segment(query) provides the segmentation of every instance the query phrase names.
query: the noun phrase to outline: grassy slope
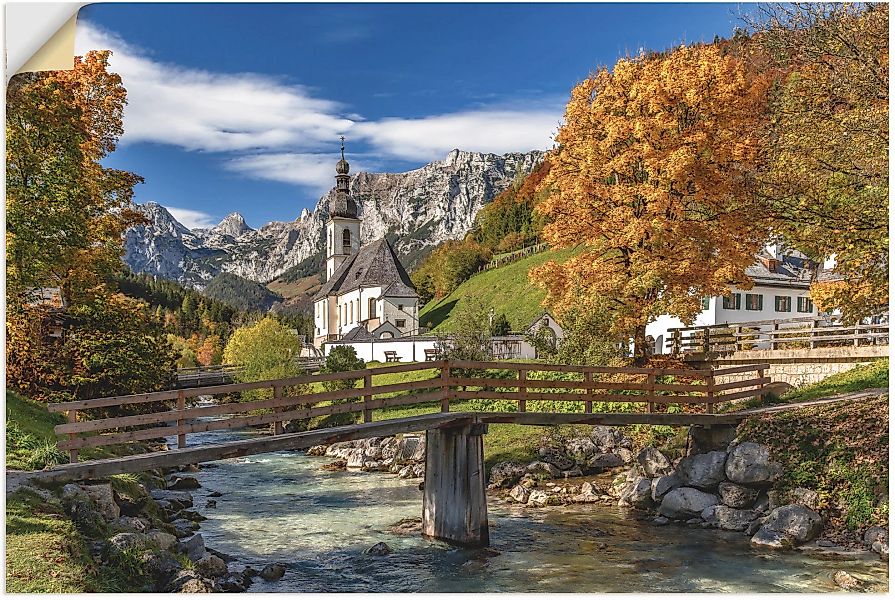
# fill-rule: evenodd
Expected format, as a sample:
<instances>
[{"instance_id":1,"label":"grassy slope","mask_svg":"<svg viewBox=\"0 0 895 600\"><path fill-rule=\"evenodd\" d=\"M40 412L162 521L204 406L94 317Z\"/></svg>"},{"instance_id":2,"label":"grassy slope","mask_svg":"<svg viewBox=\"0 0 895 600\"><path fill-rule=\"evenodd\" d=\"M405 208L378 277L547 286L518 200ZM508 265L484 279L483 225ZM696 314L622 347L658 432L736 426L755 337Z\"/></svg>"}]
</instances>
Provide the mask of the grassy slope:
<instances>
[{"instance_id":1,"label":"grassy slope","mask_svg":"<svg viewBox=\"0 0 895 600\"><path fill-rule=\"evenodd\" d=\"M6 398L6 415L7 423L15 423L19 430L26 434L29 434L42 441L55 442L56 438L53 429L56 425L64 422L64 417L60 414L52 414L48 412L45 405L33 401L11 391L7 391ZM7 446L6 461L7 468L20 469L28 469L26 453L19 449L11 449Z\"/></svg>"},{"instance_id":2,"label":"grassy slope","mask_svg":"<svg viewBox=\"0 0 895 600\"><path fill-rule=\"evenodd\" d=\"M831 376L817 383L804 386L791 391L783 396L781 400L790 403L802 402L849 392L853 392L871 388L888 388L889 383L888 370L890 361L886 358Z\"/></svg>"},{"instance_id":3,"label":"grassy slope","mask_svg":"<svg viewBox=\"0 0 895 600\"><path fill-rule=\"evenodd\" d=\"M470 299L475 298L483 302L486 306L494 308L496 314L505 313L513 330L520 330L528 326L543 310L541 304L546 294L544 290L529 281L528 272L533 267L540 266L551 260L562 261L574 255L578 250L552 250L534 255L508 265L479 274L462 283L453 293L442 299L430 301L420 312L420 324L427 327L431 321L434 331L450 331L454 325L452 315Z\"/></svg>"}]
</instances>

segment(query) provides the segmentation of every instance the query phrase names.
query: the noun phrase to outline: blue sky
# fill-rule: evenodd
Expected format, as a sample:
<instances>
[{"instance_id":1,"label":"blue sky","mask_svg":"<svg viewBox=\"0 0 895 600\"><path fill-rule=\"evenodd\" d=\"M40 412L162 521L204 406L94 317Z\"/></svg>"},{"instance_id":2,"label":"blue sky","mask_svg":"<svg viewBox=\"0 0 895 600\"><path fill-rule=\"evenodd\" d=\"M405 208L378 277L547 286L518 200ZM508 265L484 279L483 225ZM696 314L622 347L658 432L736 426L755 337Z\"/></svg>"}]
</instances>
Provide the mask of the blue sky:
<instances>
[{"instance_id":1,"label":"blue sky","mask_svg":"<svg viewBox=\"0 0 895 600\"><path fill-rule=\"evenodd\" d=\"M254 228L272 220L293 220L332 186L340 134L344 134L352 170L399 172L443 158L452 148L499 153L549 148L571 87L593 70L628 54L731 34L744 7L736 4L179 4L92 4L79 11L77 50L112 48L112 69L121 74L129 97L122 143L105 164L139 173L147 182L137 187L137 202L155 201L166 206L188 226L207 226L238 210Z\"/></svg>"}]
</instances>

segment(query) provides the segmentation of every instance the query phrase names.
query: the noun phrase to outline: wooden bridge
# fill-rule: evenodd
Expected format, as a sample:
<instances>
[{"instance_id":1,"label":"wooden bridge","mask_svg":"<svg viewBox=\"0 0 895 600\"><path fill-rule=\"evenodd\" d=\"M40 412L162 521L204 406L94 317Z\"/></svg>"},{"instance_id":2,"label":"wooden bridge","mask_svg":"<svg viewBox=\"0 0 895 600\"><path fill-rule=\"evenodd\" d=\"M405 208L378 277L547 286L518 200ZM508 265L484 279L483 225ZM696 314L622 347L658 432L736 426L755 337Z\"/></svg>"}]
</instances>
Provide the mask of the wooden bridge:
<instances>
[{"instance_id":1,"label":"wooden bridge","mask_svg":"<svg viewBox=\"0 0 895 600\"><path fill-rule=\"evenodd\" d=\"M228 364L214 365L181 368L177 370L175 388L189 388L202 387L234 383L241 369L238 365ZM297 362L300 367L309 372L319 371L326 359L321 356L299 358Z\"/></svg>"},{"instance_id":2,"label":"wooden bridge","mask_svg":"<svg viewBox=\"0 0 895 600\"><path fill-rule=\"evenodd\" d=\"M517 423L527 425L592 424L732 425L745 418L735 414L715 414L715 405L761 395L769 379L764 374L765 364L707 370L577 366L503 362L439 361L386 366L349 372L311 375L278 380L220 385L52 404L49 410L67 414L68 422L56 427L56 432L67 437L57 445L70 453L70 463L40 473L46 479L81 479L210 461L265 452L306 449L314 445L418 431L426 431L426 470L423 519L425 535L465 545L487 545L488 538L482 437L490 423ZM78 463L78 450L157 439L177 435L177 449ZM187 434L258 426L269 426L272 435L223 443L187 447ZM284 433L283 422L342 413L361 413L364 423L298 433ZM451 402L474 399L507 400L513 409L500 412L451 412ZM375 410L412 405L436 412L410 417L374 421ZM361 387L322 391L319 384L333 381L362 382ZM197 396L220 398L217 404L197 406L186 403ZM716 384L717 376L745 373L746 380ZM402 372L407 381L386 384L376 379ZM239 402L235 395L250 392L251 397ZM573 407L580 412L565 412Z\"/></svg>"}]
</instances>

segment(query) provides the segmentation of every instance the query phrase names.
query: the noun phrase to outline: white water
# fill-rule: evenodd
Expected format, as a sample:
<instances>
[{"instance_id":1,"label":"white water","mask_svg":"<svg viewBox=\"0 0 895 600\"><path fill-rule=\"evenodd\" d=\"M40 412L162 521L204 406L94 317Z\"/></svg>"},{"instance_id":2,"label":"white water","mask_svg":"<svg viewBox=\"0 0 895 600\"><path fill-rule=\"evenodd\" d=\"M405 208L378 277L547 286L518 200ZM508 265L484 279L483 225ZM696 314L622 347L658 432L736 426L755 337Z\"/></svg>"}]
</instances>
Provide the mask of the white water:
<instances>
[{"instance_id":1,"label":"white water","mask_svg":"<svg viewBox=\"0 0 895 600\"><path fill-rule=\"evenodd\" d=\"M832 574L841 568L870 583L876 592L888 589L888 566L869 553L851 557L814 555L798 552L768 552L751 549L746 535L673 526L660 527L630 518L622 510L589 505L544 509L519 508L489 497L492 548L501 554L459 549L423 538L419 534L399 535L387 532L388 526L403 518L420 517L422 499L417 480L402 480L387 474L322 471L320 467L331 460L284 452L223 461L196 474L204 487L193 493L197 509L208 517L200 529L209 547L231 554L257 568L277 560L289 564L283 580L269 583L257 578L249 591L534 592L797 592L842 591L832 583ZM394 552L386 557L369 557L362 552L378 541L386 541ZM243 434L233 432L190 438L191 444L228 440ZM207 493L220 490L216 508L204 508Z\"/></svg>"}]
</instances>

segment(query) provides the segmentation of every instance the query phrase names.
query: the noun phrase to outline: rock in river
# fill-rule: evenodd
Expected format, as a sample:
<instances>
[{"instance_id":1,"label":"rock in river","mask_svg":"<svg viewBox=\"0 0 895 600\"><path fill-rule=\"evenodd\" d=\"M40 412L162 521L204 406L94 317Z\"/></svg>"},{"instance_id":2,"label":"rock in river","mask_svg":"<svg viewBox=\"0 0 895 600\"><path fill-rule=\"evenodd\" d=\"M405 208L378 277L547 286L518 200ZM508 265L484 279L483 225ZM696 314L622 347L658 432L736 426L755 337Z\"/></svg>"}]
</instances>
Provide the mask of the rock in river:
<instances>
[{"instance_id":1,"label":"rock in river","mask_svg":"<svg viewBox=\"0 0 895 600\"><path fill-rule=\"evenodd\" d=\"M752 538L751 542L755 545L776 548L789 548L801 545L817 537L823 529L823 519L818 513L804 506L791 504L774 509L768 516L765 522Z\"/></svg>"},{"instance_id":2,"label":"rock in river","mask_svg":"<svg viewBox=\"0 0 895 600\"><path fill-rule=\"evenodd\" d=\"M707 507L701 514L701 518L711 527L727 530L738 531L745 531L758 516L756 512L751 510L736 509L720 504Z\"/></svg>"},{"instance_id":3,"label":"rock in river","mask_svg":"<svg viewBox=\"0 0 895 600\"><path fill-rule=\"evenodd\" d=\"M751 486L764 487L776 480L779 475L781 468L779 464L770 460L769 450L766 446L750 442L745 442L734 447L728 457L725 469L727 477L732 482Z\"/></svg>"},{"instance_id":4,"label":"rock in river","mask_svg":"<svg viewBox=\"0 0 895 600\"><path fill-rule=\"evenodd\" d=\"M753 506L759 494L758 490L727 482L723 482L717 487L723 503L728 506L734 508L747 508Z\"/></svg>"},{"instance_id":5,"label":"rock in river","mask_svg":"<svg viewBox=\"0 0 895 600\"><path fill-rule=\"evenodd\" d=\"M366 553L372 556L385 556L391 553L392 549L384 542L378 542L368 549Z\"/></svg>"},{"instance_id":6,"label":"rock in river","mask_svg":"<svg viewBox=\"0 0 895 600\"><path fill-rule=\"evenodd\" d=\"M719 483L725 480L725 465L727 458L727 453L723 451L714 451L708 453L689 456L682 459L677 467L677 471L680 476L684 486L693 487L706 491L710 491L716 488Z\"/></svg>"},{"instance_id":7,"label":"rock in river","mask_svg":"<svg viewBox=\"0 0 895 600\"><path fill-rule=\"evenodd\" d=\"M686 487L681 487L668 492L663 498L659 510L660 514L673 519L685 519L699 516L708 507L719 503L719 498L715 495L692 488Z\"/></svg>"},{"instance_id":8,"label":"rock in river","mask_svg":"<svg viewBox=\"0 0 895 600\"><path fill-rule=\"evenodd\" d=\"M649 446L642 449L636 458L646 476L652 478L668 474L672 471L672 466L667 457L654 447Z\"/></svg>"},{"instance_id":9,"label":"rock in river","mask_svg":"<svg viewBox=\"0 0 895 600\"><path fill-rule=\"evenodd\" d=\"M266 566L261 570L260 575L262 578L268 581L273 581L281 579L284 575L286 571L286 564L278 562Z\"/></svg>"}]
</instances>

